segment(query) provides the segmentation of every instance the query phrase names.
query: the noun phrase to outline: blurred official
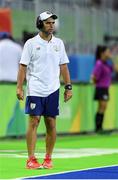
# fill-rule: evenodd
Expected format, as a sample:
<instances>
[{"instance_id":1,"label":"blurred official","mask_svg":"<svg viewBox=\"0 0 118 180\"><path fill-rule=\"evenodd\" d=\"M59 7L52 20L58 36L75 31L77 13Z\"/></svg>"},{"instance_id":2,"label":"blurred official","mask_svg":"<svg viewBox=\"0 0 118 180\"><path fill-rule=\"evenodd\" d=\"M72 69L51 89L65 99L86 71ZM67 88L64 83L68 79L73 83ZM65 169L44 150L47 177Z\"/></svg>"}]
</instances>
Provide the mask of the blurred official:
<instances>
[{"instance_id":1,"label":"blurred official","mask_svg":"<svg viewBox=\"0 0 118 180\"><path fill-rule=\"evenodd\" d=\"M98 46L96 50L96 62L93 73L92 78L95 84L96 89L95 90L95 94L94 98L97 102L98 100L98 107L95 119L95 131L97 132L101 132L103 129L103 124L104 116L107 106L109 98L109 88L111 84L112 76L113 68L114 70L112 60L110 64L108 60L111 59L111 53L109 48L105 46Z\"/></svg>"}]
</instances>

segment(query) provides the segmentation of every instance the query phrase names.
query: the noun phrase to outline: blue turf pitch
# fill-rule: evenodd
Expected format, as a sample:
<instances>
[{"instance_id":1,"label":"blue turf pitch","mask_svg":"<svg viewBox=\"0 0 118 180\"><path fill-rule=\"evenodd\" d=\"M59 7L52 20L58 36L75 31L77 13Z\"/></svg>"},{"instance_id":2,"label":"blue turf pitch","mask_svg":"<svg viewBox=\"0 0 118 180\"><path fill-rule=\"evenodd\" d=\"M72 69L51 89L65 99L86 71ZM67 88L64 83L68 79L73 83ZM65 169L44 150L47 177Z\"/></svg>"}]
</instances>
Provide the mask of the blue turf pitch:
<instances>
[{"instance_id":1,"label":"blue turf pitch","mask_svg":"<svg viewBox=\"0 0 118 180\"><path fill-rule=\"evenodd\" d=\"M110 166L112 167L107 167L99 168L91 169L79 171L69 172L54 174L50 175L40 176L29 178L27 179L118 179L118 166Z\"/></svg>"}]
</instances>

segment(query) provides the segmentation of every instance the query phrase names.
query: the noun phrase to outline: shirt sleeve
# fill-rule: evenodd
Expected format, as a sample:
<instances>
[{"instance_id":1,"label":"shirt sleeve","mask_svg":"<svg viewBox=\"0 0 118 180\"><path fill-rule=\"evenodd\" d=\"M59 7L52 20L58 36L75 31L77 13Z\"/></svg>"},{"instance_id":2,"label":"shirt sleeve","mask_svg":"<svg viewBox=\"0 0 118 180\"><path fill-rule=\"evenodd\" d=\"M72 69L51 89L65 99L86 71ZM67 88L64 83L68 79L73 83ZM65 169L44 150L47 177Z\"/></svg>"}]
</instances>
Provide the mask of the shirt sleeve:
<instances>
[{"instance_id":1,"label":"shirt sleeve","mask_svg":"<svg viewBox=\"0 0 118 180\"><path fill-rule=\"evenodd\" d=\"M63 64L69 63L69 60L66 53L65 47L63 41L61 41L61 52L60 61L60 65Z\"/></svg>"},{"instance_id":2,"label":"shirt sleeve","mask_svg":"<svg viewBox=\"0 0 118 180\"><path fill-rule=\"evenodd\" d=\"M23 49L20 61L20 64L28 65L31 59L31 44L29 40L27 41L26 42Z\"/></svg>"},{"instance_id":3,"label":"shirt sleeve","mask_svg":"<svg viewBox=\"0 0 118 180\"><path fill-rule=\"evenodd\" d=\"M102 72L102 66L101 62L98 61L98 63L97 61L95 67L93 71L93 75L94 75L97 81L101 78Z\"/></svg>"}]
</instances>

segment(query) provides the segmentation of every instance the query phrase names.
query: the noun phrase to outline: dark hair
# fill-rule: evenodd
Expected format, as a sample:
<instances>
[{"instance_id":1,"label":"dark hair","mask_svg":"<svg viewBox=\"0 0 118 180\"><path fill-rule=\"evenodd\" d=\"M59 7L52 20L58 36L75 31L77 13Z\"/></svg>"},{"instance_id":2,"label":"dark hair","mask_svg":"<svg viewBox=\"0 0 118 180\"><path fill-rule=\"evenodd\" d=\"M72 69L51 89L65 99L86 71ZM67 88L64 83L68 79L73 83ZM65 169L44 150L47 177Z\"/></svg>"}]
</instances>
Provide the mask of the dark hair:
<instances>
[{"instance_id":1,"label":"dark hair","mask_svg":"<svg viewBox=\"0 0 118 180\"><path fill-rule=\"evenodd\" d=\"M36 26L39 30L43 28L43 22L40 18L40 16L38 16L36 20Z\"/></svg>"},{"instance_id":2,"label":"dark hair","mask_svg":"<svg viewBox=\"0 0 118 180\"><path fill-rule=\"evenodd\" d=\"M9 39L13 41L14 41L14 39L10 33L8 32L0 32L0 40Z\"/></svg>"},{"instance_id":3,"label":"dark hair","mask_svg":"<svg viewBox=\"0 0 118 180\"><path fill-rule=\"evenodd\" d=\"M105 52L108 48L107 46L102 45L98 45L96 49L95 56L96 61L99 59L101 59L101 54Z\"/></svg>"}]
</instances>

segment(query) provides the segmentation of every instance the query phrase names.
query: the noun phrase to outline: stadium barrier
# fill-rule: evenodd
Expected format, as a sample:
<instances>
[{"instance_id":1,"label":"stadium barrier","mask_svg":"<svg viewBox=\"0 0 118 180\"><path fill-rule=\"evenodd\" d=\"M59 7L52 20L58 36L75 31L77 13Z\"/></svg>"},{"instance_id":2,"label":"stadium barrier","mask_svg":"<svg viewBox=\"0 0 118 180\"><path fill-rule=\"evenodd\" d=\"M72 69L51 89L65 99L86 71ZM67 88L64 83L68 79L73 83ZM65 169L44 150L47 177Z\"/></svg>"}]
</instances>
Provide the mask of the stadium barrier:
<instances>
[{"instance_id":1,"label":"stadium barrier","mask_svg":"<svg viewBox=\"0 0 118 180\"><path fill-rule=\"evenodd\" d=\"M70 73L71 79L72 81L77 82L82 82L86 83L90 82L91 76L94 66L95 62L95 58L94 55L90 54L72 54L74 55L70 55L69 58L70 63L68 65Z\"/></svg>"},{"instance_id":2,"label":"stadium barrier","mask_svg":"<svg viewBox=\"0 0 118 180\"><path fill-rule=\"evenodd\" d=\"M73 87L73 97L69 102L65 103L64 104L63 95L64 90L63 85L61 85L60 92L60 116L58 117L57 124L57 132L60 133L77 133L93 131L94 129L94 117L96 110L96 104L93 100L94 88L91 84L74 84ZM18 101L16 97L16 84L2 84L1 82L0 89L0 137L15 136L20 136L25 135L27 127L28 120L28 116L24 114L24 111L25 101ZM110 89L110 96L111 96L107 111L105 117L104 125L104 129L107 130L118 129L118 113L117 115L118 109L118 86L117 84L113 84ZM45 128L44 123L42 118L40 125L38 129L38 134L44 134L45 132Z\"/></svg>"}]
</instances>

